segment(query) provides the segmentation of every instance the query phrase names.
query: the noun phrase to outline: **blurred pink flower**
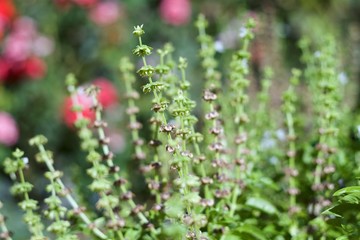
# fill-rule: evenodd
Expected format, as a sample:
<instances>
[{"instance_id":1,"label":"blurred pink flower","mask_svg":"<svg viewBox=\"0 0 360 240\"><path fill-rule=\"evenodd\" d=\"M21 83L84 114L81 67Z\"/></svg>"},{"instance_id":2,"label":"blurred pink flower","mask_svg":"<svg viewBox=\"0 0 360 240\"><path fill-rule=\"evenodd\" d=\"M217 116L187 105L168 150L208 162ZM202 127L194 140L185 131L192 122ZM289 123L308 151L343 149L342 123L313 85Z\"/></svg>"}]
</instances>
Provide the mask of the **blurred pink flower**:
<instances>
[{"instance_id":1,"label":"blurred pink flower","mask_svg":"<svg viewBox=\"0 0 360 240\"><path fill-rule=\"evenodd\" d=\"M169 24L177 26L185 24L190 20L191 12L191 4L189 0L162 0L160 6L160 14L163 20Z\"/></svg>"},{"instance_id":2,"label":"blurred pink flower","mask_svg":"<svg viewBox=\"0 0 360 240\"><path fill-rule=\"evenodd\" d=\"M37 33L36 27L34 22L31 18L25 17L21 17L15 21L12 31L7 38L5 42L4 49L3 53L5 57L13 61L21 61L29 57L31 54L33 46L33 39L36 37Z\"/></svg>"},{"instance_id":3,"label":"blurred pink flower","mask_svg":"<svg viewBox=\"0 0 360 240\"><path fill-rule=\"evenodd\" d=\"M118 19L120 15L120 8L118 3L114 1L106 1L102 2L99 2L90 12L90 19L95 23L100 26L104 26L109 25L116 22Z\"/></svg>"},{"instance_id":4,"label":"blurred pink flower","mask_svg":"<svg viewBox=\"0 0 360 240\"><path fill-rule=\"evenodd\" d=\"M46 64L40 57L44 57L52 53L54 46L53 41L46 37L38 33L34 20L28 17L20 17L14 21L12 28L5 40L2 53L0 57L0 81L16 82L25 78L37 79L43 77L46 71Z\"/></svg>"},{"instance_id":5,"label":"blurred pink flower","mask_svg":"<svg viewBox=\"0 0 360 240\"><path fill-rule=\"evenodd\" d=\"M91 83L100 88L100 93L99 91L98 99L101 105L106 109L112 106L118 102L118 98L117 91L114 85L108 80L105 78L101 77L96 79ZM87 96L83 89L90 85L86 84L85 86L80 87L76 95L78 103L82 108L82 113L83 117L89 119L91 122L95 120L95 113L90 109L93 105L91 97ZM78 118L76 113L72 111L74 104L71 97L67 97L64 102L63 109L63 119L67 126L72 127Z\"/></svg>"},{"instance_id":6,"label":"blurred pink flower","mask_svg":"<svg viewBox=\"0 0 360 240\"><path fill-rule=\"evenodd\" d=\"M118 102L118 96L116 88L108 79L101 77L97 78L93 81L93 84L100 88L100 91L98 97L99 101L104 108L108 108L108 107L112 106Z\"/></svg>"},{"instance_id":7,"label":"blurred pink flower","mask_svg":"<svg viewBox=\"0 0 360 240\"><path fill-rule=\"evenodd\" d=\"M35 21L31 18L29 17L23 16L15 20L13 27L13 33L19 36L19 37L23 37L29 39L30 39L36 36L37 34L37 29Z\"/></svg>"},{"instance_id":8,"label":"blurred pink flower","mask_svg":"<svg viewBox=\"0 0 360 240\"><path fill-rule=\"evenodd\" d=\"M115 129L106 129L106 134L109 138L110 139L109 146L112 152L113 151L114 153L118 153L123 151L126 145L126 143L124 135L119 131Z\"/></svg>"},{"instance_id":9,"label":"blurred pink flower","mask_svg":"<svg viewBox=\"0 0 360 240\"><path fill-rule=\"evenodd\" d=\"M16 123L12 116L5 112L0 112L0 144L2 144L7 146L11 146L15 144L18 140L19 136L19 131Z\"/></svg>"},{"instance_id":10,"label":"blurred pink flower","mask_svg":"<svg viewBox=\"0 0 360 240\"><path fill-rule=\"evenodd\" d=\"M15 34L10 34L6 40L4 48L4 56L9 59L13 61L21 61L29 57L31 53L32 47L31 41L30 40Z\"/></svg>"},{"instance_id":11,"label":"blurred pink flower","mask_svg":"<svg viewBox=\"0 0 360 240\"><path fill-rule=\"evenodd\" d=\"M34 39L32 48L33 52L36 56L43 57L50 55L53 52L54 48L54 44L52 40L42 35L39 35Z\"/></svg>"},{"instance_id":12,"label":"blurred pink flower","mask_svg":"<svg viewBox=\"0 0 360 240\"><path fill-rule=\"evenodd\" d=\"M78 103L77 105L81 106L82 110L81 111L82 117L89 119L90 121L94 121L95 119L95 114L91 109L92 105L93 107L92 101L90 97L86 95L85 91L81 89L77 92L76 96ZM74 103L71 97L70 96L66 98L65 99L63 107L63 119L67 126L69 127L73 127L74 123L78 120L78 116L76 112L73 111Z\"/></svg>"}]
</instances>

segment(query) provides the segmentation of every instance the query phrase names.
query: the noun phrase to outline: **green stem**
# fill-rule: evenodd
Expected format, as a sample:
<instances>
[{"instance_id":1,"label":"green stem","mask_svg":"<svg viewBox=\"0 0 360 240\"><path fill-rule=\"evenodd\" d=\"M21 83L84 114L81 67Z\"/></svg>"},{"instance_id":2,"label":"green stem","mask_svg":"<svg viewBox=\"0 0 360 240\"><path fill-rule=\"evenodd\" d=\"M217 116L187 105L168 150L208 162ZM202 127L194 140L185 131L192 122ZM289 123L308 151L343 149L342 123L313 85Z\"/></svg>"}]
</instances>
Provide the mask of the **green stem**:
<instances>
[{"instance_id":1,"label":"green stem","mask_svg":"<svg viewBox=\"0 0 360 240\"><path fill-rule=\"evenodd\" d=\"M288 112L287 114L286 112L286 123L288 128L289 134L290 137L293 138L288 140L290 141L289 146L289 151L293 153L297 152L296 151L295 143L295 139L293 139L295 137L294 122L292 114ZM290 170L294 170L295 168L295 154L291 154L293 155L289 156L289 168ZM292 174L290 174L289 179L289 185L290 189L292 189L296 188L296 182ZM290 196L290 200L289 204L290 208L295 207L296 205L296 194L291 194Z\"/></svg>"},{"instance_id":2,"label":"green stem","mask_svg":"<svg viewBox=\"0 0 360 240\"><path fill-rule=\"evenodd\" d=\"M73 209L75 210L79 209L79 206L74 198L67 192L67 188L66 187L60 178L59 178L55 180L57 183L65 193L65 197ZM50 172L54 173L56 171L55 170L52 163L53 161L49 156L45 149L43 145L37 145L41 155L43 156L45 163ZM92 232L97 236L102 239L108 239L106 235L99 229L99 228L96 227L92 228ZM85 213L81 212L80 211L79 216L83 222L89 226L93 223L91 221Z\"/></svg>"},{"instance_id":3,"label":"green stem","mask_svg":"<svg viewBox=\"0 0 360 240\"><path fill-rule=\"evenodd\" d=\"M33 227L34 232L35 236L43 237L44 236L42 230L39 228L35 226L36 227L32 226L29 227ZM21 168L20 170L19 168L18 172L20 180L21 183L25 183L26 182L25 179L24 174ZM24 196L26 202L27 201L30 199L29 196L28 192L24 192ZM31 209L30 210L26 210L27 213L29 213L29 215L33 215L34 213Z\"/></svg>"},{"instance_id":4,"label":"green stem","mask_svg":"<svg viewBox=\"0 0 360 240\"><path fill-rule=\"evenodd\" d=\"M103 128L104 127L99 126L97 129L98 135L99 135L99 139L105 139L105 132ZM110 154L110 150L108 145L103 143L101 146L103 152L105 156L108 156ZM143 213L139 212L136 214L142 222L142 223L146 223L150 222L148 220ZM102 122L101 112L100 111L96 111L96 121ZM95 95L92 95L92 99L94 107L99 105L99 103ZM107 164L110 168L114 166L114 163L111 157L107 160ZM134 208L136 205L132 199L127 200L129 201L130 205ZM127 191L126 187L123 184L121 188L122 193L126 193ZM120 177L119 173L117 172L114 173L114 178L117 179L121 178Z\"/></svg>"},{"instance_id":5,"label":"green stem","mask_svg":"<svg viewBox=\"0 0 360 240\"><path fill-rule=\"evenodd\" d=\"M110 217L111 220L115 222L116 221L116 217L114 212L111 206L110 205L106 205L105 207L105 211L107 212ZM71 93L71 97L74 104L74 105L78 105L80 103L74 93L75 91L75 87L71 85L69 87L69 92ZM107 194L103 191L102 190L99 194L100 198L104 199L108 202L109 198ZM119 239L122 240L124 239L122 232L120 230L116 230L118 231L115 231ZM82 113L82 112L77 111L76 114L77 119L83 119L84 117ZM101 121L101 115L99 115L99 111L96 111L96 119L99 120L99 117ZM99 167L99 163L97 161L93 161L95 162L92 162L94 167ZM105 135L103 131L101 134L99 132L100 139L104 139L105 137ZM87 152L90 153L91 149ZM108 151L109 153L109 149L107 149Z\"/></svg>"}]
</instances>

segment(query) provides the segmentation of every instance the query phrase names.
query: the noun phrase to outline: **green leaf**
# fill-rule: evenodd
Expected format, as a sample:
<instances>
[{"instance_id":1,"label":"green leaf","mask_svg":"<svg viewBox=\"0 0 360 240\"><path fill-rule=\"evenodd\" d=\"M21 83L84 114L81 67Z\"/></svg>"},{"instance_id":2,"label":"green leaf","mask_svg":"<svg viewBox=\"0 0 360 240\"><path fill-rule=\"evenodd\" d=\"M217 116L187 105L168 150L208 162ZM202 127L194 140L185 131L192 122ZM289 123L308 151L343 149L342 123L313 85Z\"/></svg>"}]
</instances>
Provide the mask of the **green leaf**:
<instances>
[{"instance_id":1,"label":"green leaf","mask_svg":"<svg viewBox=\"0 0 360 240\"><path fill-rule=\"evenodd\" d=\"M340 201L342 202L346 202L352 204L360 204L360 192L355 192L357 193L352 193L345 196L341 197Z\"/></svg>"},{"instance_id":2,"label":"green leaf","mask_svg":"<svg viewBox=\"0 0 360 240\"><path fill-rule=\"evenodd\" d=\"M348 240L350 239L346 236L341 236L337 238L335 239L337 240Z\"/></svg>"},{"instance_id":3,"label":"green leaf","mask_svg":"<svg viewBox=\"0 0 360 240\"><path fill-rule=\"evenodd\" d=\"M201 199L198 193L196 192L192 192L185 194L183 197L183 201L189 204L194 204L199 203Z\"/></svg>"},{"instance_id":4,"label":"green leaf","mask_svg":"<svg viewBox=\"0 0 360 240\"><path fill-rule=\"evenodd\" d=\"M339 205L336 205L332 207L328 209L327 209L321 213L324 215L334 216L337 217L342 218L342 216L338 214L331 211L333 209Z\"/></svg>"},{"instance_id":5,"label":"green leaf","mask_svg":"<svg viewBox=\"0 0 360 240\"><path fill-rule=\"evenodd\" d=\"M181 218L184 212L184 203L180 195L176 194L177 195L173 195L170 199L166 201L165 206L165 214L171 218Z\"/></svg>"},{"instance_id":6,"label":"green leaf","mask_svg":"<svg viewBox=\"0 0 360 240\"><path fill-rule=\"evenodd\" d=\"M177 223L175 224L172 223L168 224L164 224L162 228L162 233L166 236L165 240L166 239L180 240L185 239L186 233L186 227L182 224Z\"/></svg>"},{"instance_id":7,"label":"green leaf","mask_svg":"<svg viewBox=\"0 0 360 240\"><path fill-rule=\"evenodd\" d=\"M279 185L276 183L270 178L269 178L262 176L259 181L261 181L259 182L265 185L265 186L274 190L279 190Z\"/></svg>"},{"instance_id":8,"label":"green leaf","mask_svg":"<svg viewBox=\"0 0 360 240\"><path fill-rule=\"evenodd\" d=\"M229 240L242 240L243 238L238 239L240 238L239 237L238 235L234 235L230 233L228 235L227 233L224 237L224 239Z\"/></svg>"},{"instance_id":9,"label":"green leaf","mask_svg":"<svg viewBox=\"0 0 360 240\"><path fill-rule=\"evenodd\" d=\"M237 228L236 231L240 233L247 233L247 234L252 236L254 239L261 240L267 240L267 239L264 233L258 228L254 226L250 225L244 225L242 226Z\"/></svg>"},{"instance_id":10,"label":"green leaf","mask_svg":"<svg viewBox=\"0 0 360 240\"><path fill-rule=\"evenodd\" d=\"M271 215L277 213L277 210L273 204L266 200L262 198L256 197L252 197L248 199L247 198L246 205L255 208Z\"/></svg>"},{"instance_id":11,"label":"green leaf","mask_svg":"<svg viewBox=\"0 0 360 240\"><path fill-rule=\"evenodd\" d=\"M125 239L139 239L140 235L140 230L138 229L128 229L125 234Z\"/></svg>"},{"instance_id":12,"label":"green leaf","mask_svg":"<svg viewBox=\"0 0 360 240\"><path fill-rule=\"evenodd\" d=\"M344 194L359 193L360 193L360 186L353 186L349 187L343 188L337 191L332 195L334 196L340 196Z\"/></svg>"}]
</instances>

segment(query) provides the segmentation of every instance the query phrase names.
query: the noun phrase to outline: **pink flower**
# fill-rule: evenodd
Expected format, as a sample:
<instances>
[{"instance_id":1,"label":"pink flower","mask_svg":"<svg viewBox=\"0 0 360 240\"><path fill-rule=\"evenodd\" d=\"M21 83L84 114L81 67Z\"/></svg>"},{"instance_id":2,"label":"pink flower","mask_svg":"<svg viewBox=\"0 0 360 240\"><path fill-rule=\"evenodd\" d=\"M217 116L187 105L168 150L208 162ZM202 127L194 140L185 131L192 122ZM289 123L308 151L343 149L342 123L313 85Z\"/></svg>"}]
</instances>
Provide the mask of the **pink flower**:
<instances>
[{"instance_id":1,"label":"pink flower","mask_svg":"<svg viewBox=\"0 0 360 240\"><path fill-rule=\"evenodd\" d=\"M191 10L191 5L189 0L162 0L161 4L160 5L160 14L163 20L169 24L177 26L185 24L190 20Z\"/></svg>"},{"instance_id":2,"label":"pink flower","mask_svg":"<svg viewBox=\"0 0 360 240\"><path fill-rule=\"evenodd\" d=\"M77 117L83 117L90 120L90 121L94 121L95 119L95 113L91 110L92 104L92 100L89 96L88 97L84 91L79 91L76 95L78 105L82 108L81 115L79 115L75 112L73 110L74 105L75 105L71 97L67 97L64 102L63 109L63 117L64 121L68 127L72 127L77 120L80 119Z\"/></svg>"},{"instance_id":3,"label":"pink flower","mask_svg":"<svg viewBox=\"0 0 360 240\"><path fill-rule=\"evenodd\" d=\"M126 143L124 135L119 130L115 129L107 128L106 130L105 128L106 136L108 136L110 140L109 145L110 149L115 153L118 153L123 151L126 145Z\"/></svg>"},{"instance_id":4,"label":"pink flower","mask_svg":"<svg viewBox=\"0 0 360 240\"><path fill-rule=\"evenodd\" d=\"M14 26L12 31L7 38L5 42L4 51L4 56L9 59L13 61L21 61L27 59L31 55L33 46L33 39L36 37L37 33L36 27L34 22L31 18L23 17L18 19L14 22Z\"/></svg>"},{"instance_id":5,"label":"pink flower","mask_svg":"<svg viewBox=\"0 0 360 240\"><path fill-rule=\"evenodd\" d=\"M33 52L36 56L43 57L45 57L49 55L53 52L54 48L54 44L52 40L47 37L42 35L39 35L34 39L32 48Z\"/></svg>"},{"instance_id":6,"label":"pink flower","mask_svg":"<svg viewBox=\"0 0 360 240\"><path fill-rule=\"evenodd\" d=\"M5 57L14 61L21 61L29 57L31 53L32 48L32 44L31 40L25 38L15 34L10 34L6 40L4 48L4 56L7 56Z\"/></svg>"},{"instance_id":7,"label":"pink flower","mask_svg":"<svg viewBox=\"0 0 360 240\"><path fill-rule=\"evenodd\" d=\"M109 25L116 22L118 19L120 15L120 10L119 5L117 2L113 1L103 1L105 2L100 2L92 9L91 10L90 15L90 19L95 23L100 26L104 26Z\"/></svg>"},{"instance_id":8,"label":"pink flower","mask_svg":"<svg viewBox=\"0 0 360 240\"><path fill-rule=\"evenodd\" d=\"M30 17L23 17L16 19L13 24L12 30L5 40L3 48L3 53L0 59L0 81L15 82L27 78L35 79L43 77L46 71L46 65L43 60L38 57L44 57L48 55L53 51L54 45L50 39L38 33L35 22Z\"/></svg>"},{"instance_id":9,"label":"pink flower","mask_svg":"<svg viewBox=\"0 0 360 240\"><path fill-rule=\"evenodd\" d=\"M32 18L28 17L19 17L14 23L13 29L13 33L17 35L18 37L22 37L27 39L31 39L37 35L37 29L35 21Z\"/></svg>"},{"instance_id":10,"label":"pink flower","mask_svg":"<svg viewBox=\"0 0 360 240\"><path fill-rule=\"evenodd\" d=\"M114 85L108 80L105 78L102 77L95 79L92 83L100 88L100 91L98 95L98 100L101 105L106 109L110 107L115 105L118 101L118 97L116 89ZM95 113L91 109L93 105L91 97L87 96L83 89L85 87L80 87L76 96L78 103L82 108L81 115L82 113L82 117L89 119L92 123L95 119ZM67 97L64 102L63 109L63 119L67 126L72 127L78 119L77 113L72 110L74 104L71 97Z\"/></svg>"},{"instance_id":11,"label":"pink flower","mask_svg":"<svg viewBox=\"0 0 360 240\"><path fill-rule=\"evenodd\" d=\"M112 106L118 102L118 96L117 91L115 87L108 79L101 77L99 77L93 81L93 84L99 87L100 89L99 96L98 94L98 99L101 104L104 108L108 108L108 107Z\"/></svg>"},{"instance_id":12,"label":"pink flower","mask_svg":"<svg viewBox=\"0 0 360 240\"><path fill-rule=\"evenodd\" d=\"M5 112L0 112L0 144L2 144L7 146L11 146L15 144L18 140L19 136L19 131L16 123L12 116Z\"/></svg>"}]
</instances>

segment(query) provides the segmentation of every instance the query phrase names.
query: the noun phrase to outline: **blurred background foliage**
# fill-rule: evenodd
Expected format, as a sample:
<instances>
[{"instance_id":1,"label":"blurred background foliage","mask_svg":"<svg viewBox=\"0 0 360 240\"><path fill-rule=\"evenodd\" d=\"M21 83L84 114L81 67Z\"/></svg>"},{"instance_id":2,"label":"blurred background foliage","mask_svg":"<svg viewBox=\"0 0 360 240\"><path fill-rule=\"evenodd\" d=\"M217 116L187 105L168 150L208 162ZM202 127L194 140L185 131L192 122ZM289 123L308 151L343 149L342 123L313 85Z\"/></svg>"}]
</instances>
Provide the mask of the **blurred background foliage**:
<instances>
[{"instance_id":1,"label":"blurred background foliage","mask_svg":"<svg viewBox=\"0 0 360 240\"><path fill-rule=\"evenodd\" d=\"M49 149L54 150L57 160L56 165L67 173L68 183L76 182L77 186L86 186L89 181L83 169L87 166L79 149L79 144L74 130L64 122L64 102L67 96L64 80L67 73L74 73L82 85L100 77L105 78L117 87L118 95L118 103L105 112L117 156L116 161L124 168L135 168L136 163L131 162L130 145L127 140L126 131L127 120L124 116L124 108L122 96L123 89L117 68L120 57L131 56L131 49L137 44L131 33L134 25L144 24L146 32L145 41L155 48L161 47L165 42L172 42L176 49L175 56L181 55L187 58L189 63L188 74L191 78L193 93L200 93L202 84L198 51L197 32L193 23L199 13L204 13L210 23L208 31L216 39L220 68L224 70L228 66L232 49L237 47L239 30L245 18L254 17L257 23L255 40L251 47L253 76L252 91L259 89L262 70L266 65L272 67L275 74L272 92L272 101L274 109L279 107L281 91L286 87L290 68L303 66L300 61L301 52L297 45L300 38L305 36L315 43L326 33L331 32L336 38L339 45L339 60L344 71L342 77L348 91L346 95L347 106L358 113L360 104L358 89L360 78L360 0L214 0L177 0L169 4L170 0L25 0L0 0L0 110L16 122L15 141L0 141L0 162L16 147L20 147L30 156L34 156L34 150L28 147L27 140L40 132L49 138ZM12 42L17 40L14 32L18 26L19 19L25 20L25 31L34 28L32 38L23 41L33 41L34 35L44 37L37 46L38 53L16 61L8 61L7 51L14 51L22 58L26 51ZM6 203L5 214L9 216L9 224L14 232L23 227L18 222L21 215L8 191L10 179L0 172L0 198ZM35 197L41 198L44 184L41 174L44 170L31 160L31 169L28 173L28 177L37 187L33 193ZM6 133L11 135L9 121L0 122L0 140L5 138ZM143 190L143 182L134 176L133 182L138 192ZM139 117L146 123L147 112ZM139 104L145 106L147 100L145 96ZM352 124L356 126L359 121L354 117ZM17 239L25 239L19 234ZM19 67L24 61L25 67ZM105 7L100 4L110 4ZM200 94L193 95L199 98Z\"/></svg>"}]
</instances>

